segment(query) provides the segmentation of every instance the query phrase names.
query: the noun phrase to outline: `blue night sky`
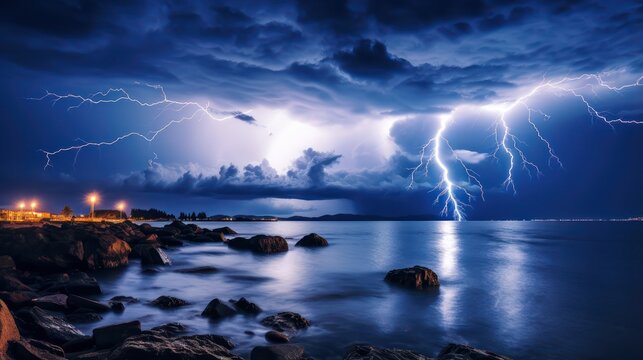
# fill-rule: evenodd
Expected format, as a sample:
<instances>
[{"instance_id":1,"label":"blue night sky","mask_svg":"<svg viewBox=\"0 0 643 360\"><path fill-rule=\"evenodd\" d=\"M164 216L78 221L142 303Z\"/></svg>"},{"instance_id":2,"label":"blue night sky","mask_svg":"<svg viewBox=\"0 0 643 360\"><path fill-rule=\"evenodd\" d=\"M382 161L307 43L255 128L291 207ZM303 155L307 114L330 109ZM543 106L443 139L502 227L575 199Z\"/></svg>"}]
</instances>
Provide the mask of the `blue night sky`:
<instances>
[{"instance_id":1,"label":"blue night sky","mask_svg":"<svg viewBox=\"0 0 643 360\"><path fill-rule=\"evenodd\" d=\"M101 208L111 208L116 201L125 200L133 207L155 207L171 211L205 211L209 214L319 215L339 212L388 215L439 214L444 202L434 203L443 175L435 159L415 175L415 184L409 188L411 169L419 164L421 147L435 136L443 121L447 121L438 157L445 165L468 219L600 217L643 216L643 124L624 123L643 119L643 5L636 1L491 1L473 0L435 1L232 1L4 1L0 7L0 100L2 104L0 140L0 208L11 208L21 199L37 198L45 209L58 211L67 203L79 213L87 211L83 196L92 190L101 193ZM509 153L496 150L501 112L541 83L598 73L604 86L594 76L564 83L562 89L544 88L504 115L517 142L509 151L518 158L519 149L542 173L517 161L512 177L516 193L505 182L509 166ZM170 101L198 103L208 110L168 103L145 107L128 100L115 101L122 91L92 97L100 103L78 105L78 99L45 97L46 92L87 96L113 88L124 88L132 98L149 103L164 100L161 90L144 84L161 85ZM147 135L172 121L188 117L159 133L152 142L133 135L109 146L89 146L52 155L48 168L45 152L92 142L111 141L132 131ZM571 88L608 119L624 120L610 124L591 114L580 97L567 92ZM477 184L469 181L464 166L475 172L484 190L484 202ZM563 166L553 161L535 129L547 140ZM468 207L464 189L473 195ZM617 91L606 88L634 84Z\"/></svg>"}]
</instances>

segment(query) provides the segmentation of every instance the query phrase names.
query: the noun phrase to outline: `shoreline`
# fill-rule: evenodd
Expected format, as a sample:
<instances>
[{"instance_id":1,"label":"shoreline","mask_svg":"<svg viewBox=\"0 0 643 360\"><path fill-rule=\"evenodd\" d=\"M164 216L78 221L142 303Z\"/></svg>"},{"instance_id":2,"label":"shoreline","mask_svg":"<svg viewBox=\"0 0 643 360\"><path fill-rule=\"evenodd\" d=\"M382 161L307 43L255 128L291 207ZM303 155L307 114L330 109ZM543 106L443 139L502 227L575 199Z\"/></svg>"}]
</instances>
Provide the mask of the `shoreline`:
<instances>
[{"instance_id":1,"label":"shoreline","mask_svg":"<svg viewBox=\"0 0 643 360\"><path fill-rule=\"evenodd\" d=\"M4 316L15 319L15 331L22 335L0 345L9 358L18 359L29 354L45 359L47 354L72 359L127 359L136 354L153 358L194 359L181 352L186 347L199 354L198 358L241 359L234 351L234 345L225 337L233 334L218 334L184 335L185 327L180 324L169 324L144 331L139 320L94 328L91 336L81 333L73 324L79 321L90 321L99 317L101 313L126 311L131 298L116 297L105 303L94 300L95 296L101 292L100 285L92 275L93 271L127 266L130 258L140 258L142 263L157 266L171 266L172 261L164 249L182 246L186 242L202 243L206 242L221 243L237 251L248 251L269 255L288 251L288 245L282 237L257 235L250 238L234 237L237 232L227 227L211 230L176 221L161 228L125 221L118 223L85 222L74 224L64 223L59 226L44 223L40 226L0 227L0 297L10 312ZM250 359L310 359L301 345L296 344L297 333L313 325L302 315L284 309L275 314L262 314L260 306L243 297L233 301L213 299L203 311L203 320L225 321L230 316L250 312L261 314L259 323L265 327L265 345L257 346L251 352ZM407 350L381 348L371 345L356 345L336 357L346 359L429 359L432 357ZM412 289L439 285L437 275L427 268L391 269L385 280ZM448 344L435 359L469 359L508 359L499 355L464 345ZM296 246L321 247L328 245L327 241L317 234L310 234L300 240ZM160 307L170 309L190 300L187 293L185 299L160 296L157 300ZM196 273L214 270L202 267L182 270Z\"/></svg>"}]
</instances>

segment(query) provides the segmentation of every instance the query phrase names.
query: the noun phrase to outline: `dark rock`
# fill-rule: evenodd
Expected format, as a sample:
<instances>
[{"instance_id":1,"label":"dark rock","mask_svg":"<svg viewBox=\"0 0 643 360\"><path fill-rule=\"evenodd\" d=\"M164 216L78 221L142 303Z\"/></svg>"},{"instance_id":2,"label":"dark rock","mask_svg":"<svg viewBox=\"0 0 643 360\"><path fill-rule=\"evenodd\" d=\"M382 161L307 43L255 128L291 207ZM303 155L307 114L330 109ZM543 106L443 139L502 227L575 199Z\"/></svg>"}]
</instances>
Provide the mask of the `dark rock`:
<instances>
[{"instance_id":1,"label":"dark rock","mask_svg":"<svg viewBox=\"0 0 643 360\"><path fill-rule=\"evenodd\" d=\"M218 319L226 317L235 315L237 313L236 310L226 303L216 298L208 304L204 310L201 315L213 319Z\"/></svg>"},{"instance_id":2,"label":"dark rock","mask_svg":"<svg viewBox=\"0 0 643 360\"><path fill-rule=\"evenodd\" d=\"M510 358L500 355L484 350L474 348L470 346L459 344L449 344L441 350L435 360L510 360Z\"/></svg>"},{"instance_id":3,"label":"dark rock","mask_svg":"<svg viewBox=\"0 0 643 360\"><path fill-rule=\"evenodd\" d=\"M39 307L43 309L55 311L66 311L68 308L67 302L68 300L68 296L64 294L54 294L32 299L32 304Z\"/></svg>"},{"instance_id":4,"label":"dark rock","mask_svg":"<svg viewBox=\"0 0 643 360\"><path fill-rule=\"evenodd\" d=\"M141 251L140 256L141 254L141 260L143 265L170 265L171 262L168 256L162 249L147 245Z\"/></svg>"},{"instance_id":5,"label":"dark rock","mask_svg":"<svg viewBox=\"0 0 643 360\"><path fill-rule=\"evenodd\" d=\"M18 341L10 341L8 349L8 353L12 358L22 360L65 360L65 352L61 347L44 342L32 339L23 339Z\"/></svg>"},{"instance_id":6,"label":"dark rock","mask_svg":"<svg viewBox=\"0 0 643 360\"><path fill-rule=\"evenodd\" d=\"M269 330L265 335L265 337L268 342L277 343L287 343L289 342L289 338L286 334L273 330Z\"/></svg>"},{"instance_id":7,"label":"dark rock","mask_svg":"<svg viewBox=\"0 0 643 360\"><path fill-rule=\"evenodd\" d=\"M102 320L102 316L96 313L88 312L73 312L75 313L70 313L65 315L65 316L67 320L68 321L72 323L87 323L96 322Z\"/></svg>"},{"instance_id":8,"label":"dark rock","mask_svg":"<svg viewBox=\"0 0 643 360\"><path fill-rule=\"evenodd\" d=\"M96 279L87 275L86 273L80 272L76 273L72 273L68 279L63 279L51 285L47 290L49 292L61 292L66 294L85 295L97 295L101 294L101 290Z\"/></svg>"},{"instance_id":9,"label":"dark rock","mask_svg":"<svg viewBox=\"0 0 643 360\"><path fill-rule=\"evenodd\" d=\"M223 242L226 240L224 235L222 234L224 233L211 232L207 232L209 233L204 233L195 237L191 239L191 241L196 242Z\"/></svg>"},{"instance_id":10,"label":"dark rock","mask_svg":"<svg viewBox=\"0 0 643 360\"><path fill-rule=\"evenodd\" d=\"M76 352L88 350L94 347L94 342L93 337L89 336L84 336L84 337L73 340L62 345L62 349L66 352Z\"/></svg>"},{"instance_id":11,"label":"dark rock","mask_svg":"<svg viewBox=\"0 0 643 360\"><path fill-rule=\"evenodd\" d=\"M140 335L131 337L124 341L123 344L114 349L108 357L109 360L128 360L132 359L143 360L161 359L172 360L204 360L208 359L217 360L244 360L230 351L232 344L225 338L214 335L198 335L175 337L165 337L158 334L142 334Z\"/></svg>"},{"instance_id":12,"label":"dark rock","mask_svg":"<svg viewBox=\"0 0 643 360\"><path fill-rule=\"evenodd\" d=\"M28 305L31 305L31 300L38 296L36 293L27 291L0 291L0 300L4 301L8 305L11 310L16 310Z\"/></svg>"},{"instance_id":13,"label":"dark rock","mask_svg":"<svg viewBox=\"0 0 643 360\"><path fill-rule=\"evenodd\" d=\"M283 237L277 236L256 235L250 238L239 237L232 239L227 242L228 246L234 249L245 250L250 250L254 252L268 254L288 251L288 244Z\"/></svg>"},{"instance_id":14,"label":"dark rock","mask_svg":"<svg viewBox=\"0 0 643 360\"><path fill-rule=\"evenodd\" d=\"M212 232L217 233L221 233L225 235L235 235L238 233L232 229L231 228L226 226L227 227L217 228L212 230Z\"/></svg>"},{"instance_id":15,"label":"dark rock","mask_svg":"<svg viewBox=\"0 0 643 360\"><path fill-rule=\"evenodd\" d=\"M188 225L187 225L182 222L178 220L176 220L171 223L167 225L165 225L165 228L175 228L181 230L188 228Z\"/></svg>"},{"instance_id":16,"label":"dark rock","mask_svg":"<svg viewBox=\"0 0 643 360\"><path fill-rule=\"evenodd\" d=\"M1 256L0 257L0 269L3 270L11 269L15 269L15 263L12 257L7 255L3 255Z\"/></svg>"},{"instance_id":17,"label":"dark rock","mask_svg":"<svg viewBox=\"0 0 643 360\"><path fill-rule=\"evenodd\" d=\"M299 314L292 312L280 312L280 313L267 317L261 320L261 324L272 328L275 330L282 332L293 332L297 330L306 328L310 326L310 322Z\"/></svg>"},{"instance_id":18,"label":"dark rock","mask_svg":"<svg viewBox=\"0 0 643 360\"><path fill-rule=\"evenodd\" d=\"M378 348L373 346L360 344L351 346L341 359L346 360L419 360L431 360L433 359L425 355L408 350L400 349L392 349Z\"/></svg>"},{"instance_id":19,"label":"dark rock","mask_svg":"<svg viewBox=\"0 0 643 360\"><path fill-rule=\"evenodd\" d=\"M300 240L297 242L295 246L302 247L323 247L328 246L328 242L326 239L315 233L312 233L305 236Z\"/></svg>"},{"instance_id":20,"label":"dark rock","mask_svg":"<svg viewBox=\"0 0 643 360\"><path fill-rule=\"evenodd\" d=\"M243 332L245 333L243 334L246 334L250 336L254 336L255 334L253 331L247 330Z\"/></svg>"},{"instance_id":21,"label":"dark rock","mask_svg":"<svg viewBox=\"0 0 643 360\"><path fill-rule=\"evenodd\" d=\"M15 276L8 274L0 274L0 290L9 291L33 291L33 289L25 284L19 279Z\"/></svg>"},{"instance_id":22,"label":"dark rock","mask_svg":"<svg viewBox=\"0 0 643 360\"><path fill-rule=\"evenodd\" d=\"M300 360L305 358L304 353L304 348L301 346L293 344L277 344L279 345L258 346L252 349L250 360Z\"/></svg>"},{"instance_id":23,"label":"dark rock","mask_svg":"<svg viewBox=\"0 0 643 360\"><path fill-rule=\"evenodd\" d=\"M161 308L165 308L165 309L178 307L187 305L190 304L186 301L175 297L163 295L152 301L152 304Z\"/></svg>"},{"instance_id":24,"label":"dark rock","mask_svg":"<svg viewBox=\"0 0 643 360\"><path fill-rule=\"evenodd\" d=\"M101 349L108 348L118 344L127 338L141 333L141 325L139 321L133 321L124 323L115 324L93 329L93 337L96 348Z\"/></svg>"},{"instance_id":25,"label":"dark rock","mask_svg":"<svg viewBox=\"0 0 643 360\"><path fill-rule=\"evenodd\" d=\"M85 336L82 332L59 315L51 313L37 307L34 307L28 310L19 310L16 315L22 320L28 333L34 338L50 342L57 345L61 345L72 340Z\"/></svg>"},{"instance_id":26,"label":"dark rock","mask_svg":"<svg viewBox=\"0 0 643 360\"><path fill-rule=\"evenodd\" d=\"M9 309L5 303L0 300L0 358L2 358L2 355L6 352L9 341L20 340L20 333L17 327L13 317Z\"/></svg>"},{"instance_id":27,"label":"dark rock","mask_svg":"<svg viewBox=\"0 0 643 360\"><path fill-rule=\"evenodd\" d=\"M165 246L174 247L182 246L184 245L183 241L182 241L178 239L173 236L163 236L159 238L159 242L163 245Z\"/></svg>"},{"instance_id":28,"label":"dark rock","mask_svg":"<svg viewBox=\"0 0 643 360\"><path fill-rule=\"evenodd\" d=\"M138 303L139 301L138 299L133 297L127 296L115 296L111 298L110 301L114 301L118 302L131 304L132 303Z\"/></svg>"},{"instance_id":29,"label":"dark rock","mask_svg":"<svg viewBox=\"0 0 643 360\"><path fill-rule=\"evenodd\" d=\"M211 266L201 266L197 267L180 269L175 270L176 272L183 273L211 273L216 272L219 270L215 267Z\"/></svg>"},{"instance_id":30,"label":"dark rock","mask_svg":"<svg viewBox=\"0 0 643 360\"><path fill-rule=\"evenodd\" d=\"M174 322L176 323L169 323L159 326L153 328L142 333L154 333L158 335L166 337L170 337L177 336L188 331L188 328L184 325L180 323Z\"/></svg>"},{"instance_id":31,"label":"dark rock","mask_svg":"<svg viewBox=\"0 0 643 360\"><path fill-rule=\"evenodd\" d=\"M417 265L411 268L397 269L389 271L385 277L385 281L389 282L405 287L419 289L424 289L432 287L436 287L440 286L437 274L428 268Z\"/></svg>"},{"instance_id":32,"label":"dark rock","mask_svg":"<svg viewBox=\"0 0 643 360\"><path fill-rule=\"evenodd\" d=\"M117 312L119 313L124 311L125 309L125 305L121 302L115 301L111 301L110 300L109 305L112 311Z\"/></svg>"},{"instance_id":33,"label":"dark rock","mask_svg":"<svg viewBox=\"0 0 643 360\"><path fill-rule=\"evenodd\" d=\"M253 314L257 314L263 311L262 310L261 308L243 297L238 300L230 300L231 303L239 310L246 313Z\"/></svg>"},{"instance_id":34,"label":"dark rock","mask_svg":"<svg viewBox=\"0 0 643 360\"><path fill-rule=\"evenodd\" d=\"M73 309L84 308L89 309L93 311L100 312L106 312L111 309L108 305L89 299L76 295L70 294L67 299L67 306Z\"/></svg>"}]
</instances>

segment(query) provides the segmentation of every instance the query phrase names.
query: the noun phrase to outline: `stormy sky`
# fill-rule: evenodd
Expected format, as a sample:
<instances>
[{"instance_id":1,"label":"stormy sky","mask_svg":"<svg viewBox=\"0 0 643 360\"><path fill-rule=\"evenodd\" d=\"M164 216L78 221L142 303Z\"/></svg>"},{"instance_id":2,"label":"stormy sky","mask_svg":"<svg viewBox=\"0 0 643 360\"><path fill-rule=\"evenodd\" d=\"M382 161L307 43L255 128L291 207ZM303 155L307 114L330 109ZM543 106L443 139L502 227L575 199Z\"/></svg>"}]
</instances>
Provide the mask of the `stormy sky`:
<instances>
[{"instance_id":1,"label":"stormy sky","mask_svg":"<svg viewBox=\"0 0 643 360\"><path fill-rule=\"evenodd\" d=\"M508 154L496 151L498 104L511 103L544 82L596 73L609 87L636 83L643 73L643 5L636 1L611 2L575 0L514 2L505 0L399 1L37 1L4 1L0 7L0 100L2 104L0 140L0 207L9 208L22 199L38 198L44 208L57 212L67 203L79 213L87 211L82 199L90 190L100 192L104 209L123 199L134 207L155 207L174 212L192 210L216 214L316 215L340 212L389 215L438 214L443 204L435 201L441 174L435 163L419 173L409 188L411 169L419 164L421 147L435 135L444 116L450 116L440 157L451 171L452 182L475 195L464 209L470 219L601 217L623 217L643 215L643 125L616 123L612 127L591 114L579 97L548 89L527 99L529 107L537 110L529 123L526 111L513 111L506 116L521 149L541 171L537 174L517 164L513 176L516 192L502 184L508 169ZM598 85L594 77L572 85L596 110L610 119L643 120L643 86L631 86L615 92ZM476 173L485 192L485 198L463 172L460 161ZM62 151L48 157L45 153L103 140L114 144ZM46 97L47 91L61 95L74 94L101 101L80 103L79 98ZM547 146L535 136L534 125L562 163L552 162ZM133 136L113 141L132 131L147 137ZM153 132L168 126L148 142Z\"/></svg>"}]
</instances>

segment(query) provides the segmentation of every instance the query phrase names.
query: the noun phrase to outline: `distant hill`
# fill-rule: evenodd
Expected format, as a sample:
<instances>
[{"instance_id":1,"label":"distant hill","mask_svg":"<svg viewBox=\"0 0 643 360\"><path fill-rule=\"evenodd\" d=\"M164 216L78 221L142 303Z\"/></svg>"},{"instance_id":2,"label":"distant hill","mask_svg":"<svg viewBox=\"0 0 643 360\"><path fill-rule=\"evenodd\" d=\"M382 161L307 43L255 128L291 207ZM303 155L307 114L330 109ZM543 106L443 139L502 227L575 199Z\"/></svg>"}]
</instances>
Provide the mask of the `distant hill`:
<instances>
[{"instance_id":1,"label":"distant hill","mask_svg":"<svg viewBox=\"0 0 643 360\"><path fill-rule=\"evenodd\" d=\"M293 216L284 218L279 218L280 221L427 221L442 220L441 218L434 215L419 215L397 216L368 215L346 214L335 214L333 215L324 215L316 217Z\"/></svg>"}]
</instances>

